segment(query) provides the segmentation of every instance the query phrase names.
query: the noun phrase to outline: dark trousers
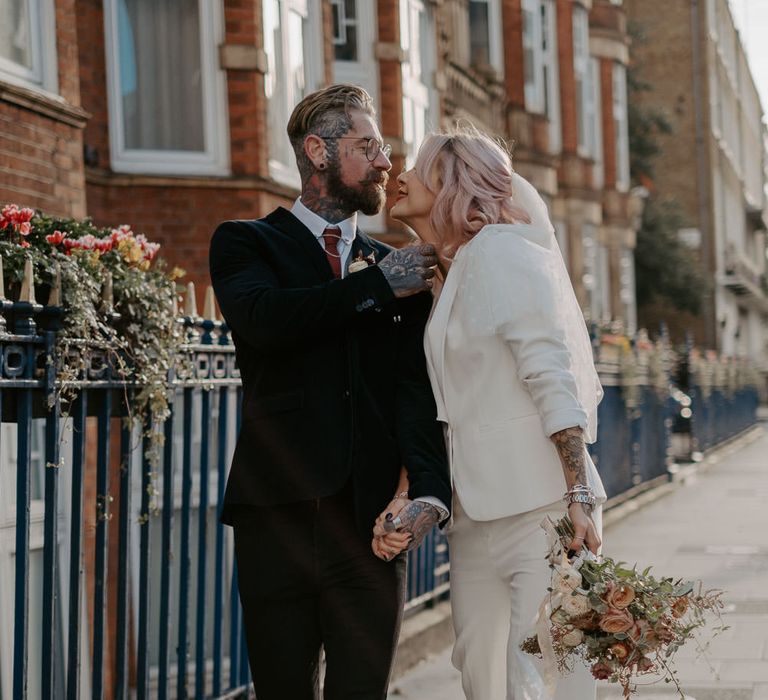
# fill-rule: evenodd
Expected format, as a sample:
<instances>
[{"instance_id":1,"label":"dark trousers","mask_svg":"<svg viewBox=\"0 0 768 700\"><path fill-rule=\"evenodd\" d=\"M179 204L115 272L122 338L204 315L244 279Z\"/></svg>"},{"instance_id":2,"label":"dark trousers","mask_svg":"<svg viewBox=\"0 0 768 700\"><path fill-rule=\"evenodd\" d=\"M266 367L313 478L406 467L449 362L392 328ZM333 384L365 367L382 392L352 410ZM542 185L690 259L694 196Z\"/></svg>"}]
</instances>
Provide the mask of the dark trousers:
<instances>
[{"instance_id":1,"label":"dark trousers","mask_svg":"<svg viewBox=\"0 0 768 700\"><path fill-rule=\"evenodd\" d=\"M323 697L327 700L384 700L400 627L405 591L406 556L402 555L388 563L374 557L368 541L356 530L351 487L332 497L278 506L242 509L235 518L234 529L239 591L243 612L251 669L257 700L314 700L319 697L319 662L321 645L325 649L326 667Z\"/></svg>"}]
</instances>

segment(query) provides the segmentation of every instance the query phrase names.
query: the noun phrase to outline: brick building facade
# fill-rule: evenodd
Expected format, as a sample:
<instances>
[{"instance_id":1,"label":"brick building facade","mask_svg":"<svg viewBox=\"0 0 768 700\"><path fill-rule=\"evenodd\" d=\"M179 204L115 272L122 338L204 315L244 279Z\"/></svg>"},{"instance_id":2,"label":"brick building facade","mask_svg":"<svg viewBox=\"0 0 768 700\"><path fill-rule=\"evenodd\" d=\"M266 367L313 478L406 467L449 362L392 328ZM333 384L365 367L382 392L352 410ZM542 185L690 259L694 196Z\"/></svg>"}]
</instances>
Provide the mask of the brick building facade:
<instances>
[{"instance_id":1,"label":"brick building facade","mask_svg":"<svg viewBox=\"0 0 768 700\"><path fill-rule=\"evenodd\" d=\"M639 78L653 87L636 98L643 105L663 113L671 124L671 133L659 136L661 150L655 165L654 186L660 195L678 201L686 222L679 234L688 246L691 266L699 266L709 284L701 317L694 318L659 307L654 312L671 323L671 331L680 338L687 329L693 332L695 341L729 355L751 357L768 368L768 288L766 272L766 230L768 226L768 144L763 110L727 0L708 0L702 3L680 0L661 3L657 0L627 0L627 12L643 34L654 39L637 43L633 55Z\"/></svg>"},{"instance_id":2,"label":"brick building facade","mask_svg":"<svg viewBox=\"0 0 768 700\"><path fill-rule=\"evenodd\" d=\"M207 248L210 233L223 218L258 217L297 196L298 179L284 127L292 106L305 93L333 81L357 82L370 90L379 106L383 137L393 145L393 174L411 163L425 131L466 119L513 143L516 168L544 193L585 314L596 320L619 318L634 327L633 216L637 204L629 192L625 68L629 56L624 11L618 0L223 0L207 4L186 0L170 6L138 0L31 0L31 4L11 1L11 31L28 30L26 51L0 50L0 200L39 207L53 214L93 217L97 224L129 223L163 245L163 256L186 269L194 282L207 283ZM408 233L382 214L364 222L366 229L395 244L407 239Z\"/></svg>"}]
</instances>

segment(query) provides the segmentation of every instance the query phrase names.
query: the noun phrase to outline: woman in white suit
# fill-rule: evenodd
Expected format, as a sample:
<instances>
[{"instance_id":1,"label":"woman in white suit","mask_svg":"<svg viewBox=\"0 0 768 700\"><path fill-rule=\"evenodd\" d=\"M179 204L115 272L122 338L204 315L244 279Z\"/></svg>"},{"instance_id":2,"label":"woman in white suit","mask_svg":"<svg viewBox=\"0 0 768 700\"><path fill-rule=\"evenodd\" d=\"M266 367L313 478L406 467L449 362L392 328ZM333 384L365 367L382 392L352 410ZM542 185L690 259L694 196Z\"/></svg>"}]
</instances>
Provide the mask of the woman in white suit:
<instances>
[{"instance_id":1,"label":"woman in white suit","mask_svg":"<svg viewBox=\"0 0 768 700\"><path fill-rule=\"evenodd\" d=\"M453 517L447 528L451 557L451 598L456 639L452 660L461 673L465 696L471 700L535 700L552 697L530 657L523 656L518 643L532 631L536 613L550 582L545 536L539 525L545 516L562 517L566 508L575 526L574 551L584 544L595 553L600 546L600 505L606 495L584 444L595 439L597 406L602 394L593 363L589 339L544 203L531 185L513 172L509 155L499 144L472 128L451 133L429 135L421 147L414 168L398 176L399 193L390 216L409 225L423 241L436 245L440 262L435 303L425 336L426 355L440 420L445 423L453 486ZM378 548L390 556L405 543L410 524L400 501L377 521ZM558 680L555 700L593 700L596 684L586 668ZM401 532L384 537L393 520Z\"/></svg>"}]
</instances>

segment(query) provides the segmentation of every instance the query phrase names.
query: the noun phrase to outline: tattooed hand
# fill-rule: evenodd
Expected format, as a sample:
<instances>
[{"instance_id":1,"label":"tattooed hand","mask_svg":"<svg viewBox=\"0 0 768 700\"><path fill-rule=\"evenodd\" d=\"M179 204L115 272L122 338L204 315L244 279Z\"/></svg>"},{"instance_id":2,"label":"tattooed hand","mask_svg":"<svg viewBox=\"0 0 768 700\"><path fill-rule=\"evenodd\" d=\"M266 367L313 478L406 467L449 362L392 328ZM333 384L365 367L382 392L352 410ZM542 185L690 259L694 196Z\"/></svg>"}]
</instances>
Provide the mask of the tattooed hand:
<instances>
[{"instance_id":1,"label":"tattooed hand","mask_svg":"<svg viewBox=\"0 0 768 700\"><path fill-rule=\"evenodd\" d=\"M567 487L569 488L575 484L587 485L586 464L586 447L584 441L582 428L575 426L554 433L551 438L557 449L563 469ZM569 548L577 553L583 545L596 554L601 546L601 540L591 516L591 509L583 504L579 503L569 504L568 511L574 526L574 536Z\"/></svg>"},{"instance_id":2,"label":"tattooed hand","mask_svg":"<svg viewBox=\"0 0 768 700\"><path fill-rule=\"evenodd\" d=\"M430 289L435 273L434 269L438 261L434 246L429 244L409 246L393 251L381 260L378 266L382 270L396 297L405 297Z\"/></svg>"},{"instance_id":3,"label":"tattooed hand","mask_svg":"<svg viewBox=\"0 0 768 700\"><path fill-rule=\"evenodd\" d=\"M383 520L379 519L374 529L374 535L382 536L388 533L407 533L413 536L407 546L409 551L418 547L428 532L439 522L439 510L431 504L421 501L412 501L397 515L387 513Z\"/></svg>"}]
</instances>

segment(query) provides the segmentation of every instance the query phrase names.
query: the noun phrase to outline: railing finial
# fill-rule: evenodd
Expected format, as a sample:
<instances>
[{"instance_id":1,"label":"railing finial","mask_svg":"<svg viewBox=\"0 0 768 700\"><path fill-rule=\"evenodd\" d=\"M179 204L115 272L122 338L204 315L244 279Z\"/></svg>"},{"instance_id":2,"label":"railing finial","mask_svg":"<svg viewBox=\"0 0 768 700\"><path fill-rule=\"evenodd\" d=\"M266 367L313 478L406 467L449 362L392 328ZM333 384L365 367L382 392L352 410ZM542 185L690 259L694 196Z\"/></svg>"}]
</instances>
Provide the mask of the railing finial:
<instances>
[{"instance_id":1,"label":"railing finial","mask_svg":"<svg viewBox=\"0 0 768 700\"><path fill-rule=\"evenodd\" d=\"M215 296L212 285L208 285L206 291L204 306L203 318L206 320L216 321L217 319L216 313Z\"/></svg>"},{"instance_id":2,"label":"railing finial","mask_svg":"<svg viewBox=\"0 0 768 700\"><path fill-rule=\"evenodd\" d=\"M184 311L186 317L193 318L198 318L195 288L194 283L190 281L187 285L186 295L184 305Z\"/></svg>"},{"instance_id":3,"label":"railing finial","mask_svg":"<svg viewBox=\"0 0 768 700\"><path fill-rule=\"evenodd\" d=\"M47 306L62 306L62 288L60 264L56 261L54 264L54 277L53 284Z\"/></svg>"},{"instance_id":4,"label":"railing finial","mask_svg":"<svg viewBox=\"0 0 768 700\"><path fill-rule=\"evenodd\" d=\"M113 293L113 282L111 272L107 270L105 273L104 281L101 294L104 310L108 313L112 311L114 302Z\"/></svg>"},{"instance_id":5,"label":"railing finial","mask_svg":"<svg viewBox=\"0 0 768 700\"><path fill-rule=\"evenodd\" d=\"M23 278L19 300L23 302L28 302L32 304L36 304L34 285L34 279L33 264L31 258L27 257L25 261Z\"/></svg>"}]
</instances>

